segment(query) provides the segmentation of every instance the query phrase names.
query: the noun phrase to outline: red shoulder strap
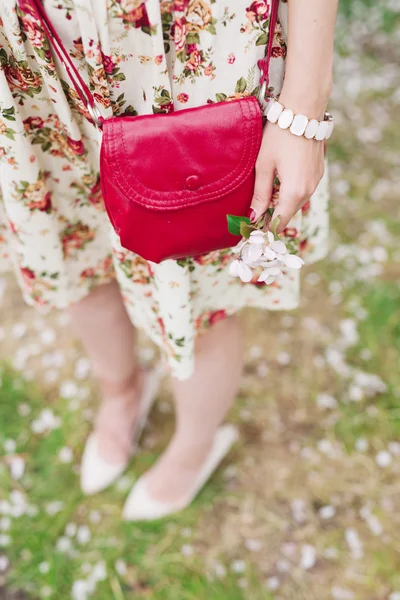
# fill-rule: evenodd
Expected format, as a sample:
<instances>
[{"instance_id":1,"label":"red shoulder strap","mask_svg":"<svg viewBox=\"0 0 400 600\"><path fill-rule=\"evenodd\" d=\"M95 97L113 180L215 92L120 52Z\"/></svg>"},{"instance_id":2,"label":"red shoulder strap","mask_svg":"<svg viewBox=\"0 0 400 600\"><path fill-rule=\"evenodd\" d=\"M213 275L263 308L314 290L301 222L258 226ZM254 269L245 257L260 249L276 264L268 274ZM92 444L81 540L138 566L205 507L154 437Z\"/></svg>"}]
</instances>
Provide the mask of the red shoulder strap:
<instances>
[{"instance_id":1,"label":"red shoulder strap","mask_svg":"<svg viewBox=\"0 0 400 600\"><path fill-rule=\"evenodd\" d=\"M44 31L54 51L64 66L71 82L74 88L85 107L89 109L91 113L96 109L96 103L93 95L78 71L71 59L60 37L51 22L40 0L24 0L24 6L29 5L33 7ZM269 75L269 68L272 52L274 36L277 21L279 0L271 0L271 10L268 41L265 57L257 63L261 71L260 86L264 84L268 85Z\"/></svg>"}]
</instances>

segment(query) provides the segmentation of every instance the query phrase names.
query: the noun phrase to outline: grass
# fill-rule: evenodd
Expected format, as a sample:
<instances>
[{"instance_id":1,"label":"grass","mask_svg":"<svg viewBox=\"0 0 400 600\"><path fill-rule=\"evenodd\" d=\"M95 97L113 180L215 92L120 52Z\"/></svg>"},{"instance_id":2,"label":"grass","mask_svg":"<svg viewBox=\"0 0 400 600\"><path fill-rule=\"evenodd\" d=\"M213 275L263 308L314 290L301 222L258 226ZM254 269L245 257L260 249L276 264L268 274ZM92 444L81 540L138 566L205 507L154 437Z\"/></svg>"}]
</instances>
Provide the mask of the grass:
<instances>
[{"instance_id":1,"label":"grass","mask_svg":"<svg viewBox=\"0 0 400 600\"><path fill-rule=\"evenodd\" d=\"M90 597L99 600L339 600L340 592L353 600L388 600L392 592L400 592L400 499L398 442L400 438L400 320L399 253L396 241L400 228L397 212L398 190L393 177L400 117L392 90L364 86L352 104L359 113L354 121L348 113L345 90L350 75L339 65L333 112L342 117L331 145L333 247L340 250L305 272L303 307L290 315L269 315L248 311L243 316L246 327L246 371L240 396L230 417L241 429L241 441L189 510L166 522L139 525L122 523L120 515L124 499L135 478L150 466L167 442L172 426L168 392L164 389L145 436L145 447L119 484L93 498L83 498L78 487L78 465L96 401L96 392L90 380L75 378L75 366L82 355L63 320L55 313L46 323L23 304L10 278L2 309L4 336L0 353L0 587L24 592L29 600L48 598L68 600L75 581L75 599L86 600L78 582L97 581ZM383 34L378 40L364 33L353 42L365 51L353 56L355 73L361 70L365 78L380 69L382 56L389 60L396 51L389 35L394 26L383 3L376 6L384 18L371 24ZM360 127L376 126L373 116L377 101L387 114L389 126L382 126L380 141L366 143L357 138ZM360 2L341 2L341 9L351 18L340 36L338 52L347 57L346 35L359 34L351 19L359 13ZM34 425L47 407L61 424L40 433ZM25 463L25 475L16 479L11 476L12 457L20 457ZM38 343L38 332L46 327L55 329L55 344ZM302 557L310 546L316 552L316 565L305 569ZM29 358L21 369L16 359L21 348L29 348ZM26 323L27 329L22 340L12 331L15 323ZM60 383L75 385L76 392L60 394ZM365 375L376 376L386 387L372 389L377 381L365 380ZM332 408L323 408L323 394L330 394ZM382 454L390 461L386 467L377 465ZM348 328L356 330L355 339L347 341ZM358 555L354 545L354 531L359 539ZM372 3L365 2L367 19ZM6 555L11 565L2 570ZM329 519L320 511L330 509Z\"/></svg>"}]
</instances>

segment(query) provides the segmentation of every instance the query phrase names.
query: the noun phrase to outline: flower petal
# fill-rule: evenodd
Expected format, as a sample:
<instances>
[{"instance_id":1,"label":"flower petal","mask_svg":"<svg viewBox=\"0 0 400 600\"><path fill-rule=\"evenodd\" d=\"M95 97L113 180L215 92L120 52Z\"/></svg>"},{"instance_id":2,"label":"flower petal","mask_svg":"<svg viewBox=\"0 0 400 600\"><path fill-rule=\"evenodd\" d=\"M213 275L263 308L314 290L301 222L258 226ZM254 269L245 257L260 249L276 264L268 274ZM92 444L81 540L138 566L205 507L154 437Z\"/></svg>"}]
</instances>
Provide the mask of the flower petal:
<instances>
[{"instance_id":1,"label":"flower petal","mask_svg":"<svg viewBox=\"0 0 400 600\"><path fill-rule=\"evenodd\" d=\"M273 260L276 258L276 254L268 245L264 250L264 258L268 260Z\"/></svg>"},{"instance_id":2,"label":"flower petal","mask_svg":"<svg viewBox=\"0 0 400 600\"><path fill-rule=\"evenodd\" d=\"M242 261L240 261L238 267L238 274L240 278L243 282L250 282L253 276L252 271L249 266Z\"/></svg>"},{"instance_id":3,"label":"flower petal","mask_svg":"<svg viewBox=\"0 0 400 600\"><path fill-rule=\"evenodd\" d=\"M260 230L255 230L250 233L249 242L252 244L261 244L265 243L265 234Z\"/></svg>"},{"instance_id":4,"label":"flower petal","mask_svg":"<svg viewBox=\"0 0 400 600\"><path fill-rule=\"evenodd\" d=\"M231 249L233 253L238 254L240 254L241 251L244 246L247 242L247 240L246 239L242 239L236 246Z\"/></svg>"},{"instance_id":5,"label":"flower petal","mask_svg":"<svg viewBox=\"0 0 400 600\"><path fill-rule=\"evenodd\" d=\"M236 277L238 276L238 272L239 260L235 259L237 260L232 261L229 266L229 272L231 276Z\"/></svg>"},{"instance_id":6,"label":"flower petal","mask_svg":"<svg viewBox=\"0 0 400 600\"><path fill-rule=\"evenodd\" d=\"M270 248L277 253L281 254L285 254L286 252L286 246L282 240L275 240L270 244Z\"/></svg>"},{"instance_id":7,"label":"flower petal","mask_svg":"<svg viewBox=\"0 0 400 600\"><path fill-rule=\"evenodd\" d=\"M248 253L248 257L251 262L254 262L258 260L263 255L264 249L265 248L264 244L255 243L250 245Z\"/></svg>"},{"instance_id":8,"label":"flower petal","mask_svg":"<svg viewBox=\"0 0 400 600\"><path fill-rule=\"evenodd\" d=\"M267 234L267 236L269 244L271 244L275 239L273 233L270 231L268 231Z\"/></svg>"},{"instance_id":9,"label":"flower petal","mask_svg":"<svg viewBox=\"0 0 400 600\"><path fill-rule=\"evenodd\" d=\"M269 274L267 275L277 276L281 274L281 268L279 267L267 267L264 272L266 272Z\"/></svg>"},{"instance_id":10,"label":"flower petal","mask_svg":"<svg viewBox=\"0 0 400 600\"><path fill-rule=\"evenodd\" d=\"M283 258L283 260L286 266L292 269L300 269L304 264L304 262L299 256L291 254L285 254Z\"/></svg>"}]
</instances>

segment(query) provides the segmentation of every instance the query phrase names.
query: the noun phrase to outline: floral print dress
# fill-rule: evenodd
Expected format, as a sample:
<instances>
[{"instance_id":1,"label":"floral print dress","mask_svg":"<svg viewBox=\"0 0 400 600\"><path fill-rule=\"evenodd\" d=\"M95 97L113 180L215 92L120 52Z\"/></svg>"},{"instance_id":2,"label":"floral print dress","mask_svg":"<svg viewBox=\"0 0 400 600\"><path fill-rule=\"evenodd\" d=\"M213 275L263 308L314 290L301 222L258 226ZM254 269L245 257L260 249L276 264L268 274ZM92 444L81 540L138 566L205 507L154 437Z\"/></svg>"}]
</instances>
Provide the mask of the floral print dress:
<instances>
[{"instance_id":1,"label":"floral print dress","mask_svg":"<svg viewBox=\"0 0 400 600\"><path fill-rule=\"evenodd\" d=\"M110 225L103 206L99 180L99 137L60 63L54 58L38 21L25 0L0 0L0 179L2 199L0 203L0 267L13 267L26 301L40 309L62 308L85 297L92 287L117 278L130 318L161 348L175 376L184 379L193 373L195 335L224 317L246 306L277 310L296 308L299 300L299 272L289 270L280 282L272 285L244 284L227 273L232 256L229 249L178 261L167 260L157 266L122 248ZM257 61L264 55L268 37L270 6L267 0L45 0L44 5L79 71L93 92L102 116L163 113L258 93ZM311 200L292 220L283 235L295 242L308 263L325 255L328 229L327 202L327 182L325 176ZM287 3L281 1L278 27L275 35L270 72L270 95L279 95L283 77L286 48ZM276 202L280 186L273 191Z\"/></svg>"}]
</instances>

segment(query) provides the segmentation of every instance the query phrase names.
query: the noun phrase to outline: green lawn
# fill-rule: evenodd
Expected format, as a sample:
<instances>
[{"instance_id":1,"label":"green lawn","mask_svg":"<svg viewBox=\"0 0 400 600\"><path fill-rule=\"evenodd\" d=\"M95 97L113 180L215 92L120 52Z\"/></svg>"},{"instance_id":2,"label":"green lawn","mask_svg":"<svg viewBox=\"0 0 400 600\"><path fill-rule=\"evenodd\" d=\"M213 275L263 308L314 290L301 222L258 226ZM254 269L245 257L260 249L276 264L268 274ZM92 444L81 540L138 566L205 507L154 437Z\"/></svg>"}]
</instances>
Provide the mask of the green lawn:
<instances>
[{"instance_id":1,"label":"green lawn","mask_svg":"<svg viewBox=\"0 0 400 600\"><path fill-rule=\"evenodd\" d=\"M238 402L230 418L240 426L241 441L191 508L168 522L142 525L122 523L119 513L133 480L153 462L166 443L172 424L168 393L163 391L150 423L142 451L119 484L92 499L80 495L77 470L97 395L90 381L75 371L82 354L61 315L52 315L46 323L24 306L10 278L1 308L0 399L0 588L24 591L28 598L123 600L399 600L400 586L400 271L397 168L400 130L399 85L386 69L383 85L379 79L383 67L400 60L392 35L400 20L385 3L342 1L338 35L337 82L331 109L338 117L338 126L330 148L332 192L332 250L327 260L305 270L303 307L289 315L244 314L247 338L246 373ZM55 340L38 336L45 329L55 332ZM376 120L377 109L387 117Z\"/></svg>"}]
</instances>

